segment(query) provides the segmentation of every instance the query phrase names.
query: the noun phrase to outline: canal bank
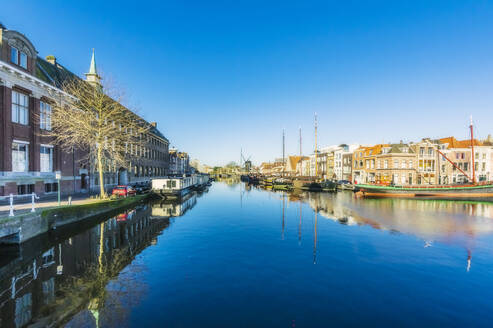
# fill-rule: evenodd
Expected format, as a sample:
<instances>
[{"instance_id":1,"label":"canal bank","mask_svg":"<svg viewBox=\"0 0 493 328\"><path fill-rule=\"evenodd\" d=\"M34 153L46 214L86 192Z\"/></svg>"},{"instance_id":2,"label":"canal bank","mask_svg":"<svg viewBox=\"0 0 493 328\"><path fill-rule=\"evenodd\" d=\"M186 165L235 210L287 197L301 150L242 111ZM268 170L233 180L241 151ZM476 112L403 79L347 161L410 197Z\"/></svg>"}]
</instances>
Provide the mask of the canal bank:
<instances>
[{"instance_id":1,"label":"canal bank","mask_svg":"<svg viewBox=\"0 0 493 328\"><path fill-rule=\"evenodd\" d=\"M49 231L63 226L67 226L102 215L109 215L113 212L120 211L132 206L151 197L150 193L126 198L118 199L98 200L88 199L86 204L72 205L68 205L57 207L50 207L41 209L33 213L31 212L18 215L14 217L0 217L0 244L18 244Z\"/></svg>"}]
</instances>

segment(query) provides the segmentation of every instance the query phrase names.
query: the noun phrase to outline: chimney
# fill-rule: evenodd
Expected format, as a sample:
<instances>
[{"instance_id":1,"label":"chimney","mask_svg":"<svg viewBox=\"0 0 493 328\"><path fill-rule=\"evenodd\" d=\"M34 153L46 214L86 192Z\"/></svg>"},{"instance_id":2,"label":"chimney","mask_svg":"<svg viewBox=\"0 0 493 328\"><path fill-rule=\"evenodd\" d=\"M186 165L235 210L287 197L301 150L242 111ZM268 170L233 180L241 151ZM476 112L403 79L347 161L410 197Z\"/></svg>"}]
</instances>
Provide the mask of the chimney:
<instances>
[{"instance_id":1,"label":"chimney","mask_svg":"<svg viewBox=\"0 0 493 328\"><path fill-rule=\"evenodd\" d=\"M157 128L157 122L150 122L150 125L155 128Z\"/></svg>"},{"instance_id":2,"label":"chimney","mask_svg":"<svg viewBox=\"0 0 493 328\"><path fill-rule=\"evenodd\" d=\"M56 57L52 55L48 55L47 57L46 55L46 61L47 61L53 65L56 65Z\"/></svg>"}]
</instances>

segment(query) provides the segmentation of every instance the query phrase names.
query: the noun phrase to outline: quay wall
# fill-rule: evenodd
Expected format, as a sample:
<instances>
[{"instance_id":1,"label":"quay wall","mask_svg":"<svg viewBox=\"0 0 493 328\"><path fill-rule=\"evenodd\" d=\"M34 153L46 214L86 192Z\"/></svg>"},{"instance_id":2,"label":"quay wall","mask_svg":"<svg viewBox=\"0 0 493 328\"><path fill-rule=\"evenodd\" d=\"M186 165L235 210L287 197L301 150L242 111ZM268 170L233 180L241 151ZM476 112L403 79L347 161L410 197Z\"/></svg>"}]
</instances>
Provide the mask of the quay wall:
<instances>
[{"instance_id":1,"label":"quay wall","mask_svg":"<svg viewBox=\"0 0 493 328\"><path fill-rule=\"evenodd\" d=\"M150 196L150 193L145 195L139 195L132 197L115 200L107 200L79 205L71 205L42 209L35 213L28 213L12 218L0 218L0 244L18 244L49 231L63 226L67 226L102 215L118 214L118 212L134 205Z\"/></svg>"}]
</instances>

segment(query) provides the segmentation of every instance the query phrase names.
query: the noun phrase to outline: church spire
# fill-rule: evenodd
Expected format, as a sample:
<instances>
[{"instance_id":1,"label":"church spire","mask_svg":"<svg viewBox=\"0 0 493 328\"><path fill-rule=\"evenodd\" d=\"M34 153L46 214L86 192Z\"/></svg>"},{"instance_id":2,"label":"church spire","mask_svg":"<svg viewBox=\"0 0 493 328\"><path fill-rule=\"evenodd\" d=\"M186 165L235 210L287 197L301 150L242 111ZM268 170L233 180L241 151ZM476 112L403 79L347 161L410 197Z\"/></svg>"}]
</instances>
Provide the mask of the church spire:
<instances>
[{"instance_id":1,"label":"church spire","mask_svg":"<svg viewBox=\"0 0 493 328\"><path fill-rule=\"evenodd\" d=\"M89 72L84 74L87 76L86 77L86 81L90 83L97 84L99 85L100 83L101 77L98 75L96 67L95 53L93 47L92 51L92 55Z\"/></svg>"}]
</instances>

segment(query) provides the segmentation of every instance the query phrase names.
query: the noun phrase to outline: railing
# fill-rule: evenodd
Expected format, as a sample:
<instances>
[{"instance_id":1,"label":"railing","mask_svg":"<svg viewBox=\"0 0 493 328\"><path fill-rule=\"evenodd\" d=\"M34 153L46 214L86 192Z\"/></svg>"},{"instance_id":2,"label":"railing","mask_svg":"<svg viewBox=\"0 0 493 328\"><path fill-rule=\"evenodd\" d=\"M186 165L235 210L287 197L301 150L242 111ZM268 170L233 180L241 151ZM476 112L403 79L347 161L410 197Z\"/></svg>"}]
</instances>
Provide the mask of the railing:
<instances>
[{"instance_id":1,"label":"railing","mask_svg":"<svg viewBox=\"0 0 493 328\"><path fill-rule=\"evenodd\" d=\"M11 194L8 196L0 196L0 199L9 199L9 216L12 217L14 216L14 197L20 198L31 197L31 212L35 212L35 200L40 198L33 192L32 194L20 195L15 195Z\"/></svg>"}]
</instances>

